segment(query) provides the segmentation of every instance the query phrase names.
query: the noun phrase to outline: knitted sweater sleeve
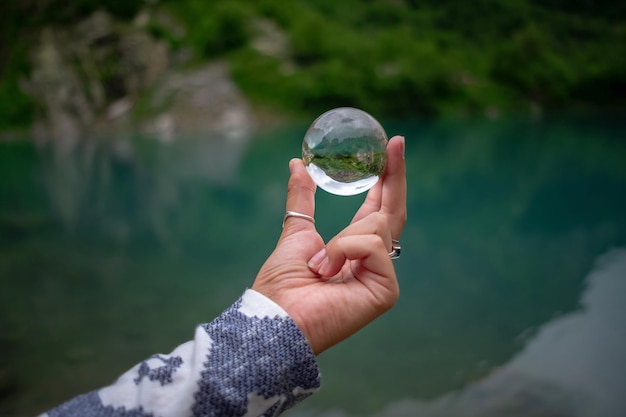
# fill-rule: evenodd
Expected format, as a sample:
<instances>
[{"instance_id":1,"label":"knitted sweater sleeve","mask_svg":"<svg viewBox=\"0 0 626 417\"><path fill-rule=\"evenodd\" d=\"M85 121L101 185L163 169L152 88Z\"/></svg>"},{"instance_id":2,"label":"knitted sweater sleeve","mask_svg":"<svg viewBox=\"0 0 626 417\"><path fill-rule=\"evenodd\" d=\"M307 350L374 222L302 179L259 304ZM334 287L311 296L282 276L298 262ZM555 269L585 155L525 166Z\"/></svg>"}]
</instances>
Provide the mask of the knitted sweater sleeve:
<instances>
[{"instance_id":1,"label":"knitted sweater sleeve","mask_svg":"<svg viewBox=\"0 0 626 417\"><path fill-rule=\"evenodd\" d=\"M42 417L186 417L277 416L316 391L320 384L319 371L314 354L300 330L283 309L262 295L252 290L247 290L241 298L212 322L198 326L193 340L179 346L169 354L156 354L138 364L124 374L112 385L77 397L42 415Z\"/></svg>"}]
</instances>

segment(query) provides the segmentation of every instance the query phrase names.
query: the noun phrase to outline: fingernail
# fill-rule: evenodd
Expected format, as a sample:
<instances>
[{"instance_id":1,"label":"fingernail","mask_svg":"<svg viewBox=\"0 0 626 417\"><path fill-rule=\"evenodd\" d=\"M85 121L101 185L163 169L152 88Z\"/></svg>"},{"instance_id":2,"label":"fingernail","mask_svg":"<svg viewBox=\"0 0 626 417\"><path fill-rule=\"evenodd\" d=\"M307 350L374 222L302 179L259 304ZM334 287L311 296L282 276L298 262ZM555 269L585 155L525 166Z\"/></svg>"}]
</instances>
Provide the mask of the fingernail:
<instances>
[{"instance_id":1,"label":"fingernail","mask_svg":"<svg viewBox=\"0 0 626 417\"><path fill-rule=\"evenodd\" d=\"M403 136L401 136L401 141L402 159L405 159L405 137Z\"/></svg>"},{"instance_id":2,"label":"fingernail","mask_svg":"<svg viewBox=\"0 0 626 417\"><path fill-rule=\"evenodd\" d=\"M293 169L294 161L292 158L289 162L289 168L290 174L293 174Z\"/></svg>"},{"instance_id":3,"label":"fingernail","mask_svg":"<svg viewBox=\"0 0 626 417\"><path fill-rule=\"evenodd\" d=\"M328 271L329 267L329 260L326 256L319 267L318 272L319 275L325 276Z\"/></svg>"},{"instance_id":4,"label":"fingernail","mask_svg":"<svg viewBox=\"0 0 626 417\"><path fill-rule=\"evenodd\" d=\"M319 251L310 259L308 263L308 267L316 272L318 271L322 263L322 262L326 257L326 248L324 247Z\"/></svg>"}]
</instances>

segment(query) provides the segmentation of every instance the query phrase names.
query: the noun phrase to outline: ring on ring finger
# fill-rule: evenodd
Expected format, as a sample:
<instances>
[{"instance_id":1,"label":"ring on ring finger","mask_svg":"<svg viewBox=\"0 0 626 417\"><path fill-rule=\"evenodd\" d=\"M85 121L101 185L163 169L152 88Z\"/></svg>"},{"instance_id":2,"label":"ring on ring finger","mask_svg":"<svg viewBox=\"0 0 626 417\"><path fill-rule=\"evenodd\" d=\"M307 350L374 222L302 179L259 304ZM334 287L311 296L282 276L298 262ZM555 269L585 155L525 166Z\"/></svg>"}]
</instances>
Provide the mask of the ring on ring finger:
<instances>
[{"instance_id":1,"label":"ring on ring finger","mask_svg":"<svg viewBox=\"0 0 626 417\"><path fill-rule=\"evenodd\" d=\"M400 243L398 239L392 239L392 251L388 254L391 259L394 260L399 258L401 253L401 248Z\"/></svg>"}]
</instances>

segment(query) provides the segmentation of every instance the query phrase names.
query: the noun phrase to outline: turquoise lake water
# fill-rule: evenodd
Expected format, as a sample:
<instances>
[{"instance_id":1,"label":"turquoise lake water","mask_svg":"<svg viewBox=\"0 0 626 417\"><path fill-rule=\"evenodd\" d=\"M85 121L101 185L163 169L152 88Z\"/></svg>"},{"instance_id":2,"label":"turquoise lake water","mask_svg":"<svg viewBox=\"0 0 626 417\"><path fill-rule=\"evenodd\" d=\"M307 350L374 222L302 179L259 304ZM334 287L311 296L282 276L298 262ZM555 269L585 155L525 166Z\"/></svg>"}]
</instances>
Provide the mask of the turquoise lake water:
<instances>
[{"instance_id":1,"label":"turquoise lake water","mask_svg":"<svg viewBox=\"0 0 626 417\"><path fill-rule=\"evenodd\" d=\"M402 295L396 307L357 335L321 355L322 391L287 414L294 417L411 416L623 416L626 412L626 148L626 123L615 118L580 117L530 121L509 120L384 123L388 134L406 135L409 193L409 219L402 237L402 257L396 262ZM306 125L297 125L247 140L181 138L169 144L148 138L121 138L86 141L70 149L37 149L29 142L0 142L0 416L34 415L71 397L112 382L119 374L153 353L168 352L191 337L196 324L213 319L249 286L280 233L290 158L299 156ZM321 233L327 240L347 224L364 196L337 197L318 189L316 220Z\"/></svg>"}]
</instances>

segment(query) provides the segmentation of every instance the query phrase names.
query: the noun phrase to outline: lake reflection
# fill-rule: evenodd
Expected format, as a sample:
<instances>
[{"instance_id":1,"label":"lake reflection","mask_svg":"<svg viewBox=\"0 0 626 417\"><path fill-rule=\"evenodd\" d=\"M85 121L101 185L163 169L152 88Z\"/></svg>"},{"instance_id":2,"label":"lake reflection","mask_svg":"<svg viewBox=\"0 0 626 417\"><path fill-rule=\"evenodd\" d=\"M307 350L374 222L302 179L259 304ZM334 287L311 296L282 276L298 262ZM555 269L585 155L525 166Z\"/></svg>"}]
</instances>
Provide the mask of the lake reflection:
<instances>
[{"instance_id":1,"label":"lake reflection","mask_svg":"<svg viewBox=\"0 0 626 417\"><path fill-rule=\"evenodd\" d=\"M403 257L396 261L402 296L396 308L351 339L320 356L323 381L321 392L289 413L293 416L404 416L517 415L618 416L626 409L624 396L626 336L620 322L626 302L625 251L614 248L626 247L626 125L620 122L588 119L529 122L384 123L388 133L406 135L409 176L409 220L402 237ZM295 126L244 142L208 139L159 144L148 138L86 143L70 152L36 151L24 143L0 144L0 333L0 415L32 415L75 395L111 382L117 375L152 353L169 351L192 336L195 324L213 318L247 287L280 234L289 159L298 155L306 126ZM338 197L317 191L317 226L325 239L345 226L364 197Z\"/></svg>"},{"instance_id":2,"label":"lake reflection","mask_svg":"<svg viewBox=\"0 0 626 417\"><path fill-rule=\"evenodd\" d=\"M523 349L508 362L492 371L487 376L464 387L428 401L407 398L387 405L381 412L373 413L375 417L494 416L623 416L626 409L626 400L623 395L626 384L626 331L623 325L623 319L626 315L626 249L615 250L600 258L596 266L586 280L587 287L583 294L581 310L552 320L540 327L538 334L529 340ZM292 415L340 417L348 414L334 410L330 412L315 413L294 411Z\"/></svg>"}]
</instances>

